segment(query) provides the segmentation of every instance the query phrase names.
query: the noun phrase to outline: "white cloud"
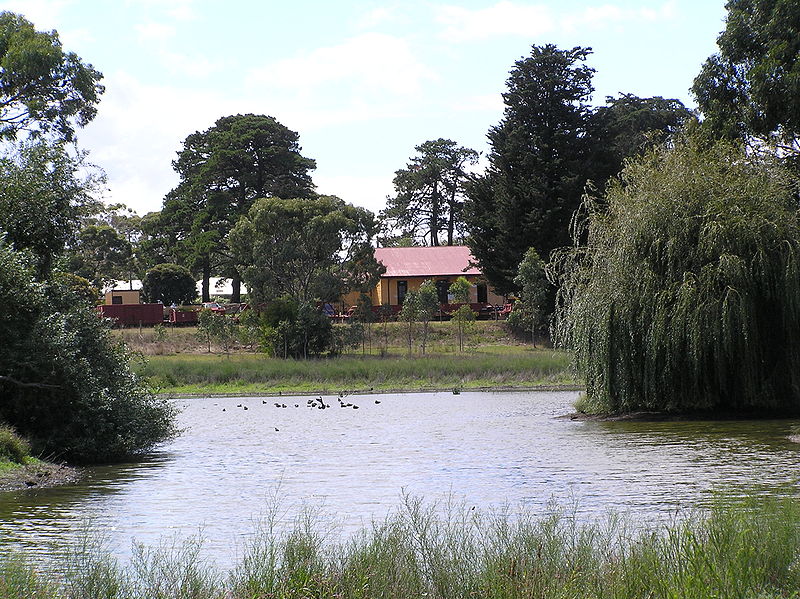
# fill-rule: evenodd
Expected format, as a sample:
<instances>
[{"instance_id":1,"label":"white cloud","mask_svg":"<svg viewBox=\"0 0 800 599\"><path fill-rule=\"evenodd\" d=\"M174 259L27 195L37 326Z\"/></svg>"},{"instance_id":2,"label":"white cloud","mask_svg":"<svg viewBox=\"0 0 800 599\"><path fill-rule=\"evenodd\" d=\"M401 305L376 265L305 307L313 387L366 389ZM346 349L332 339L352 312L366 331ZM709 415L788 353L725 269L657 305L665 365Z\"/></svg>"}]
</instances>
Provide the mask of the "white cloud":
<instances>
[{"instance_id":1,"label":"white cloud","mask_svg":"<svg viewBox=\"0 0 800 599\"><path fill-rule=\"evenodd\" d=\"M356 28L366 30L376 27L385 23L396 22L398 19L397 6L379 6L360 16L356 22Z\"/></svg>"},{"instance_id":2,"label":"white cloud","mask_svg":"<svg viewBox=\"0 0 800 599\"><path fill-rule=\"evenodd\" d=\"M149 42L156 42L160 43L173 38L176 32L175 27L163 23L153 22L136 25L135 29L140 41Z\"/></svg>"},{"instance_id":3,"label":"white cloud","mask_svg":"<svg viewBox=\"0 0 800 599\"><path fill-rule=\"evenodd\" d=\"M543 4L524 4L503 0L491 6L474 10L452 5L437 8L436 20L444 27L440 33L441 37L449 41L458 42L487 39L498 36L525 36L533 38L559 29L572 30L580 28L601 28L626 23L649 22L672 18L676 15L675 0L669 0L657 7L626 8L610 3L588 7L573 13L559 12Z\"/></svg>"},{"instance_id":4,"label":"white cloud","mask_svg":"<svg viewBox=\"0 0 800 599\"><path fill-rule=\"evenodd\" d=\"M223 62L218 60L211 60L199 55L192 56L171 52L164 51L160 53L160 62L172 72L196 78L202 78L207 77L212 73L220 71L223 67Z\"/></svg>"},{"instance_id":5,"label":"white cloud","mask_svg":"<svg viewBox=\"0 0 800 599\"><path fill-rule=\"evenodd\" d=\"M178 74L193 77L206 77L211 73L218 71L222 68L222 62L218 60L211 60L199 54L189 55L168 50L169 42L175 38L177 31L173 25L152 21L145 24L136 25L135 30L140 42L149 50L155 52L158 57L158 64L164 67L174 74ZM201 52L204 46L196 50Z\"/></svg>"},{"instance_id":6,"label":"white cloud","mask_svg":"<svg viewBox=\"0 0 800 599\"><path fill-rule=\"evenodd\" d=\"M376 33L367 33L349 39L340 45L320 48L299 56L280 61L254 70L248 78L251 83L273 89L294 90L299 94L311 95L317 93L320 89L333 84L344 84L354 93L370 96L387 94L405 96L417 94L427 80L435 79L434 73L416 59L407 42L397 37Z\"/></svg>"},{"instance_id":7,"label":"white cloud","mask_svg":"<svg viewBox=\"0 0 800 599\"><path fill-rule=\"evenodd\" d=\"M236 112L232 104L212 91L190 91L144 84L123 71L107 75L105 82L106 86L102 107L96 119L79 134L80 146L91 151L90 160L107 170L111 201L125 203L141 213L159 209L164 195L177 183L177 176L172 169L171 163L186 136L194 131L208 128L222 115Z\"/></svg>"},{"instance_id":8,"label":"white cloud","mask_svg":"<svg viewBox=\"0 0 800 599\"><path fill-rule=\"evenodd\" d=\"M194 8L195 0L127 0L127 4L141 7L155 11L159 11L176 20L183 21L194 19L196 15Z\"/></svg>"},{"instance_id":9,"label":"white cloud","mask_svg":"<svg viewBox=\"0 0 800 599\"><path fill-rule=\"evenodd\" d=\"M472 10L456 6L441 6L437 11L436 21L444 26L441 36L447 40L457 42L485 39L501 35L518 35L534 37L552 30L555 24L551 11L545 5L523 5L504 0L487 8Z\"/></svg>"},{"instance_id":10,"label":"white cloud","mask_svg":"<svg viewBox=\"0 0 800 599\"><path fill-rule=\"evenodd\" d=\"M329 175L316 173L314 179L319 193L338 196L346 202L367 208L375 213L385 208L386 202L386 196L394 193L392 182L394 174L390 173L385 176L363 176Z\"/></svg>"},{"instance_id":11,"label":"white cloud","mask_svg":"<svg viewBox=\"0 0 800 599\"><path fill-rule=\"evenodd\" d=\"M366 33L346 40L342 44L317 49L251 70L244 78L246 95L256 102L260 113L267 105L269 114L280 115L280 120L289 126L294 122L305 132L334 125L408 116L415 108L427 101L427 85L438 78L434 72L416 58L405 40L384 34Z\"/></svg>"},{"instance_id":12,"label":"white cloud","mask_svg":"<svg viewBox=\"0 0 800 599\"><path fill-rule=\"evenodd\" d=\"M624 8L611 4L589 7L577 14L565 16L561 21L561 25L567 29L574 29L586 27L600 29L615 25L619 26L625 23L655 22L674 18L677 13L674 0L670 0L657 7Z\"/></svg>"},{"instance_id":13,"label":"white cloud","mask_svg":"<svg viewBox=\"0 0 800 599\"><path fill-rule=\"evenodd\" d=\"M56 29L61 15L66 7L67 7L73 2L70 0L3 0L0 4L0 10L15 12L24 16L35 25L36 29L41 30L49 30Z\"/></svg>"}]
</instances>

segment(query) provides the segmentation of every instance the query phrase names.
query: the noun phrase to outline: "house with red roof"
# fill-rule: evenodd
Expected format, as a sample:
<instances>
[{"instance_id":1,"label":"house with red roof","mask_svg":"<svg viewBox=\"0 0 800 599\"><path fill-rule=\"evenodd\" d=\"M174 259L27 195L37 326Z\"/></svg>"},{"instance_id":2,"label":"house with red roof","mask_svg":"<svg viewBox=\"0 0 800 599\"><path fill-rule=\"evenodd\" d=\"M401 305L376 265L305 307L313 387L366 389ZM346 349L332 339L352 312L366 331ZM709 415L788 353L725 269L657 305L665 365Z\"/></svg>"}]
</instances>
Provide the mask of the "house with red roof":
<instances>
[{"instance_id":1,"label":"house with red roof","mask_svg":"<svg viewBox=\"0 0 800 599\"><path fill-rule=\"evenodd\" d=\"M375 258L385 266L386 270L375 289L370 294L373 306L387 305L397 309L401 306L407 293L415 291L427 280L432 280L436 286L440 303L445 305L453 303L453 298L448 293L449 285L462 275L473 284L470 293L470 302L475 310L504 304L506 299L488 286L468 247L464 246L433 246L431 247L385 247L375 249ZM344 302L356 303L357 298L348 296Z\"/></svg>"}]
</instances>

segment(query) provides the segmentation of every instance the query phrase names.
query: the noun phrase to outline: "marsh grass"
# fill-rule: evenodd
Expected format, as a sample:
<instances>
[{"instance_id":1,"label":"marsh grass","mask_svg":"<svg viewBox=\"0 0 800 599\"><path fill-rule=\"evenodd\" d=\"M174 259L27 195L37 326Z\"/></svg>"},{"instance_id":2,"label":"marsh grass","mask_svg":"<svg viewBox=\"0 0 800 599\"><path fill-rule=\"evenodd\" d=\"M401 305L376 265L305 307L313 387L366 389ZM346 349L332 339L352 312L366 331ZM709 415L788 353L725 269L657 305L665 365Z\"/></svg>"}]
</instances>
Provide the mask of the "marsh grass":
<instances>
[{"instance_id":1,"label":"marsh grass","mask_svg":"<svg viewBox=\"0 0 800 599\"><path fill-rule=\"evenodd\" d=\"M91 543L71 555L72 562L58 574L40 574L17 555L6 553L0 560L0 598L31 598L184 599L255 599L300 597L397 599L422 597L456 599L472 597L515 598L519 597L620 599L641 598L759 598L798 597L800 586L800 507L794 498L763 499L721 503L707 512L690 514L665 525L646 525L613 515L596 524L580 522L572 512L554 510L543 516L512 515L506 511L485 514L466 505L433 505L408 497L397 512L341 543L333 542L315 518L301 518L284 534L268 523L253 537L238 565L224 575L202 560L199 539L162 545L154 550L138 548L130 565L123 568Z\"/></svg>"},{"instance_id":2,"label":"marsh grass","mask_svg":"<svg viewBox=\"0 0 800 599\"><path fill-rule=\"evenodd\" d=\"M393 356L384 357L370 356L344 356L328 359L304 360L284 360L249 354L233 355L229 357L200 355L152 356L138 368L138 373L162 391L177 393L266 393L279 391L326 392L345 390L365 391L438 389L447 388L525 387L541 385L575 384L568 354L559 351L522 349L515 352L505 351L464 354L429 354L423 357Z\"/></svg>"}]
</instances>

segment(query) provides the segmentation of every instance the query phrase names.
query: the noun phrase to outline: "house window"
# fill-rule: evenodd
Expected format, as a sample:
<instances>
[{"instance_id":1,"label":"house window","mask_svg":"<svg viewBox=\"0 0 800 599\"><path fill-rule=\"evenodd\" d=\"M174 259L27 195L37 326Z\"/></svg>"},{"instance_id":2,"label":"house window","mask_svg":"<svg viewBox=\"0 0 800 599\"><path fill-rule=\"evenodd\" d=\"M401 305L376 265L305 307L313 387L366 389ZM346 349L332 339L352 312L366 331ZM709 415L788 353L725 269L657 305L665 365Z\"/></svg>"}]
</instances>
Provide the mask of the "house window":
<instances>
[{"instance_id":1,"label":"house window","mask_svg":"<svg viewBox=\"0 0 800 599\"><path fill-rule=\"evenodd\" d=\"M488 303L488 292L486 284L477 284L477 303Z\"/></svg>"},{"instance_id":2,"label":"house window","mask_svg":"<svg viewBox=\"0 0 800 599\"><path fill-rule=\"evenodd\" d=\"M442 304L448 304L448 297L449 281L445 280L438 280L436 283L437 294L439 303Z\"/></svg>"},{"instance_id":3,"label":"house window","mask_svg":"<svg viewBox=\"0 0 800 599\"><path fill-rule=\"evenodd\" d=\"M123 297L121 296L112 295L112 304L116 305L117 304L122 304L123 302Z\"/></svg>"},{"instance_id":4,"label":"house window","mask_svg":"<svg viewBox=\"0 0 800 599\"><path fill-rule=\"evenodd\" d=\"M408 288L407 281L397 281L397 291L398 305L402 305L404 300L407 293Z\"/></svg>"}]
</instances>

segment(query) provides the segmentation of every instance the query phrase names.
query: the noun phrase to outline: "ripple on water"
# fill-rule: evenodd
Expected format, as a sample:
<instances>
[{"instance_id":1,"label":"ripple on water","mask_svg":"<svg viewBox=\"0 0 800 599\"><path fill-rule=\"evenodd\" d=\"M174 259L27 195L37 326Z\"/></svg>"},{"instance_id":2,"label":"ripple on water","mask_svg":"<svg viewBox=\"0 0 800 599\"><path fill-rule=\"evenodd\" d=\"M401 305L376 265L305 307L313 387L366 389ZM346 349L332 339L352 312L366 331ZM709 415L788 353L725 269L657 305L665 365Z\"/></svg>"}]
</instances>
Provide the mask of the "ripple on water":
<instances>
[{"instance_id":1,"label":"ripple on water","mask_svg":"<svg viewBox=\"0 0 800 599\"><path fill-rule=\"evenodd\" d=\"M279 398L290 408L275 408L273 398L243 400L239 398L183 401L182 425L187 433L142 463L94 469L82 483L64 488L9 494L0 499L0 538L33 551L45 551L49 543L79 535L84 523L107 532L113 545L125 556L132 539L151 544L169 535L189 536L202 532L209 555L223 565L232 559L231 546L239 545L255 528L255 523L279 502L282 522L290 523L304 506L316 509L321 517L337 520L345 534L385 516L400 505L404 493L434 501L452 497L487 510L504 506L544 513L551 501L572 506L587 518L615 510L650 518L674 514L676 509L706 504L714 490L751 487L757 482L769 490L796 485L800 447L788 440L798 422L786 421L708 422L585 422L554 418L571 410L576 393L460 393L382 395L378 404L369 395L350 398L360 409L340 409L330 396L331 410L307 409L306 398Z\"/></svg>"}]
</instances>

